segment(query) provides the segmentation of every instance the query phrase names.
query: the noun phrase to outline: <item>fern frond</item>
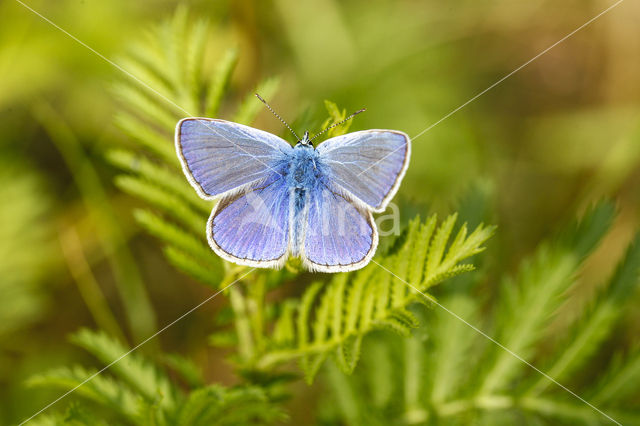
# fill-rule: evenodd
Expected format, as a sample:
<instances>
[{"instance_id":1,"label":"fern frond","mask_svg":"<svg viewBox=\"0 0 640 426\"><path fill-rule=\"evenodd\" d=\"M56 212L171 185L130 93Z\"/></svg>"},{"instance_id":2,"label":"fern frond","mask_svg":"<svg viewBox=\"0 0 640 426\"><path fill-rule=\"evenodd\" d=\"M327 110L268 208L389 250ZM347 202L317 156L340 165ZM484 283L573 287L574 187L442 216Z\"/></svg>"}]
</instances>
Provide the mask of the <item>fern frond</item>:
<instances>
[{"instance_id":1,"label":"fern frond","mask_svg":"<svg viewBox=\"0 0 640 426\"><path fill-rule=\"evenodd\" d=\"M168 376L153 364L139 355L125 350L119 343L100 332L82 330L71 337L73 341L90 352L106 365L117 359L106 372L87 370L81 367L61 368L32 377L27 384L31 386L57 387L67 390L73 389L75 393L91 401L114 416L103 424L120 424L119 420L127 424L142 425L179 425L190 426L203 425L271 424L286 419L280 407L273 403L267 388L255 386L241 386L230 388L214 385L197 388L185 396L169 381ZM40 424L98 425L103 423L100 416L101 411L85 410L74 404L62 415L39 417ZM191 386L202 386L204 381L201 373L193 363L178 355L163 356L163 361L179 373ZM112 379L109 374L117 375L121 380Z\"/></svg>"},{"instance_id":2,"label":"fern frond","mask_svg":"<svg viewBox=\"0 0 640 426\"><path fill-rule=\"evenodd\" d=\"M100 360L103 364L107 365L118 359L120 359L109 368L113 373L127 383L149 401L159 400L159 406L168 411L175 409L177 390L163 373L150 363L134 352L123 357L128 351L117 341L111 338L102 332L96 332L86 329L82 329L71 336L72 342L83 348Z\"/></svg>"},{"instance_id":3,"label":"fern frond","mask_svg":"<svg viewBox=\"0 0 640 426\"><path fill-rule=\"evenodd\" d=\"M269 78L258 84L254 92L247 95L239 107L233 119L234 122L245 124L249 124L254 121L257 115L263 108L263 104L255 97L254 93L260 94L265 99L271 99L276 92L279 85L279 78Z\"/></svg>"},{"instance_id":4,"label":"fern frond","mask_svg":"<svg viewBox=\"0 0 640 426\"><path fill-rule=\"evenodd\" d=\"M189 359L177 354L168 354L162 357L162 362L176 372L190 387L195 388L205 386L205 380L202 372L199 366Z\"/></svg>"},{"instance_id":5,"label":"fern frond","mask_svg":"<svg viewBox=\"0 0 640 426\"><path fill-rule=\"evenodd\" d=\"M595 248L608 229L612 221L613 210L604 203L596 206L586 213L582 220L571 227L571 231L567 234L555 245L545 244L541 245L531 259L525 262L516 281L506 280L502 285L502 289L500 318L495 338L511 351L526 359L531 355L533 344L540 335L548 319L562 303L561 295L574 283L574 278L587 253ZM493 351L494 357L486 363L487 371L478 392L479 395L488 394L505 389L517 373L525 368L524 364L507 351L495 347Z\"/></svg>"},{"instance_id":6,"label":"fern frond","mask_svg":"<svg viewBox=\"0 0 640 426\"><path fill-rule=\"evenodd\" d=\"M464 365L469 365L470 350L476 336L476 332L461 321L443 310L434 311L431 327L432 341L430 345L432 351L428 359L429 366L428 371L429 376L426 381L429 388L427 392L432 403L436 407L453 396L469 378L468 372ZM463 295L454 295L440 301L449 309L470 323L475 324L477 318L476 313L478 308L469 296Z\"/></svg>"},{"instance_id":7,"label":"fern frond","mask_svg":"<svg viewBox=\"0 0 640 426\"><path fill-rule=\"evenodd\" d=\"M287 418L278 407L270 403L266 394L262 389L255 387L241 387L226 389L216 385L211 385L192 392L179 411L176 424L182 425L199 426L218 425L223 426L257 424L255 425L269 424Z\"/></svg>"},{"instance_id":8,"label":"fern frond","mask_svg":"<svg viewBox=\"0 0 640 426\"><path fill-rule=\"evenodd\" d=\"M157 215L147 210L137 209L134 212L134 217L138 223L148 231L152 235L182 250L189 255L206 265L211 266L218 264L218 268L210 268L217 271L221 272L222 268L220 264L220 260L216 258L210 248L203 243L202 240L176 226Z\"/></svg>"},{"instance_id":9,"label":"fern frond","mask_svg":"<svg viewBox=\"0 0 640 426\"><path fill-rule=\"evenodd\" d=\"M380 424L393 424L399 419L410 424L612 424L637 424L640 420L636 402L640 391L640 352L637 347L609 360L606 354L599 354L592 365L585 364L597 350L607 349L605 342L613 341L614 324L623 314L639 281L640 263L639 235L634 240L610 281L581 318L572 325L566 339L550 349L543 340L545 327L554 311L567 297L566 289L572 282L583 259L596 246L611 223L613 208L607 203L595 207L558 239L542 244L531 258L524 261L515 279L505 279L495 304L499 306L491 320L498 330L487 333L520 357L552 351L550 367L541 367L537 359L532 362L543 371L551 373L593 406L556 387L546 387L547 380L512 354L486 340L465 322L480 327L478 320L485 301L462 292L442 295L440 303L457 316L443 310L411 310L426 326L413 332L413 337L401 339L389 334L377 334L377 339L364 341L362 362L367 368L357 370L352 376L338 375L335 369L327 369L332 392L328 393L334 406L342 407L334 395L350 398L349 404L332 420L336 423L352 421L358 424L372 424L365 414L373 412ZM462 229L449 245L449 250L463 247L468 238ZM406 236L388 255L403 252L402 244L411 239ZM469 288L473 280L456 288L486 292L486 287ZM596 373L608 362L607 373L598 378ZM584 372L577 380L569 381L577 370ZM434 235L445 234L446 230L434 230Z\"/></svg>"},{"instance_id":10,"label":"fern frond","mask_svg":"<svg viewBox=\"0 0 640 426\"><path fill-rule=\"evenodd\" d=\"M205 115L208 117L215 117L218 113L223 97L238 59L238 49L232 48L226 51L223 57L219 62L217 68L214 72L212 82L208 85L207 102L205 109Z\"/></svg>"},{"instance_id":11,"label":"fern frond","mask_svg":"<svg viewBox=\"0 0 640 426\"><path fill-rule=\"evenodd\" d=\"M202 214L209 214L212 207L211 202L203 200L194 193L193 189L189 185L185 185L185 179L182 173L171 170L149 160L143 156L134 154L130 151L121 149L114 149L106 152L106 158L110 163L124 171L134 174L137 174L148 181L160 186L164 189L186 201L199 212Z\"/></svg>"},{"instance_id":12,"label":"fern frond","mask_svg":"<svg viewBox=\"0 0 640 426\"><path fill-rule=\"evenodd\" d=\"M122 191L142 200L162 213L162 217L150 212L136 214L136 219L150 232L163 240L166 245L165 254L171 263L205 284L216 286L223 277L220 266L222 260L204 253L206 224L212 205L200 199L183 175L174 146L174 128L179 119L189 115L216 117L226 93L238 56L238 49L229 49L224 53L215 70L208 69L209 60L206 56L209 26L206 20L190 20L186 8L179 7L172 18L149 29L141 42L133 43L128 55L122 59L145 84L129 80L118 82L113 91L124 107L116 116L117 125L146 152L134 153L123 149L107 152L107 160L128 174L116 176L115 183ZM248 94L234 115L235 121L250 124L262 106L252 94ZM263 80L257 88L264 97L272 97L278 84L277 78Z\"/></svg>"},{"instance_id":13,"label":"fern frond","mask_svg":"<svg viewBox=\"0 0 640 426\"><path fill-rule=\"evenodd\" d=\"M145 87L135 85L129 82L123 82L115 85L114 90L117 98L122 104L126 105L133 111L144 111L144 120L152 123L165 132L169 132L175 125L177 121L176 117L183 115L182 111L158 96L156 92L151 92Z\"/></svg>"},{"instance_id":14,"label":"fern frond","mask_svg":"<svg viewBox=\"0 0 640 426\"><path fill-rule=\"evenodd\" d=\"M335 275L320 296L321 284L316 284L309 287L302 297L296 326L297 339L289 339L296 343L259 355L255 367L263 369L288 360L299 358L306 376L311 379L327 355L333 353L339 366L346 372L352 371L358 360L362 337L375 329L386 328L405 336L418 325L418 319L406 308L411 304L423 301L425 297L414 291L407 291L407 283L401 282L405 289L401 290L388 272L373 263L356 273ZM418 219L411 222L403 240L396 248L379 259L379 263L387 266L400 277L420 276L421 281L410 283L422 292L449 276L469 270L469 266L456 263L482 250L482 244L490 237L493 228L480 225L470 236L460 232L452 248L447 249L448 240L455 223L455 216L451 216L436 230L436 220L435 215L422 225ZM424 259L421 265L408 265L407 258ZM411 257L415 248L423 251L416 256ZM432 247L427 254L426 247ZM425 237L431 241L421 241Z\"/></svg>"},{"instance_id":15,"label":"fern frond","mask_svg":"<svg viewBox=\"0 0 640 426\"><path fill-rule=\"evenodd\" d=\"M613 402L624 401L637 394L640 390L640 347L635 347L631 352L624 357L619 353L610 364L608 371L604 373L602 378L597 384L592 392L593 396L589 398L594 404L601 405L609 404Z\"/></svg>"},{"instance_id":16,"label":"fern frond","mask_svg":"<svg viewBox=\"0 0 640 426\"><path fill-rule=\"evenodd\" d=\"M88 370L80 366L76 366L69 368L63 367L33 376L28 380L26 384L33 387L54 387L66 390L77 388L75 392L82 396L109 408L113 413L117 413L130 420L135 420L140 414L142 397L131 390L128 386L105 375L97 375L87 382L84 382L96 373L96 370Z\"/></svg>"},{"instance_id":17,"label":"fern frond","mask_svg":"<svg viewBox=\"0 0 640 426\"><path fill-rule=\"evenodd\" d=\"M204 215L195 212L185 203L179 198L156 185L139 178L129 175L121 175L116 177L115 182L117 187L128 194L136 196L160 209L181 223L194 233L201 234L205 228L206 222Z\"/></svg>"},{"instance_id":18,"label":"fern frond","mask_svg":"<svg viewBox=\"0 0 640 426\"><path fill-rule=\"evenodd\" d=\"M221 276L219 273L219 261L217 261L213 264L203 264L195 260L190 256L181 250L172 245L167 245L163 251L171 265L201 282L217 290L221 282Z\"/></svg>"},{"instance_id":19,"label":"fern frond","mask_svg":"<svg viewBox=\"0 0 640 426\"><path fill-rule=\"evenodd\" d=\"M559 345L560 355L553 363L550 368L545 369L550 376L557 380L561 381L571 373L582 366L599 346L605 337L609 335L613 326L623 311L620 307L628 297L630 297L640 281L640 233L631 244L625 256L605 290L597 296L595 304L588 308L570 332L566 340ZM530 393L535 395L544 390L551 383L545 378L541 378L533 386Z\"/></svg>"},{"instance_id":20,"label":"fern frond","mask_svg":"<svg viewBox=\"0 0 640 426\"><path fill-rule=\"evenodd\" d=\"M174 166L177 170L179 166L179 160L177 156L173 144L167 143L168 135L166 132L161 132L154 127L150 126L130 113L121 111L116 114L114 120L116 126L150 152L168 165Z\"/></svg>"}]
</instances>

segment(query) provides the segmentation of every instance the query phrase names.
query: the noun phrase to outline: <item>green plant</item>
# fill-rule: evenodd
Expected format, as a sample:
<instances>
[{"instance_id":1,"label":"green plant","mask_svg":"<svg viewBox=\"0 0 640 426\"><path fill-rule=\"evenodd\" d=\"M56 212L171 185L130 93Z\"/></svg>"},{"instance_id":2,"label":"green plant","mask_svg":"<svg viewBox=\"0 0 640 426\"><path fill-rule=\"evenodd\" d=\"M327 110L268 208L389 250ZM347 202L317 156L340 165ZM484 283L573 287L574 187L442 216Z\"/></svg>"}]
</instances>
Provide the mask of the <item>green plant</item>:
<instances>
[{"instance_id":1,"label":"green plant","mask_svg":"<svg viewBox=\"0 0 640 426\"><path fill-rule=\"evenodd\" d=\"M489 305L493 313L493 319L482 327L511 353L489 341L468 325L478 325L485 298L473 297L470 293L479 291L477 282L467 282L464 291L449 292L441 298L440 303L461 317L467 324L442 309L420 310L414 313L424 319L425 326L401 342L391 336L379 334L363 352L365 366L350 379L336 372L334 367L327 376L334 397L324 410L327 423L342 418L350 424L534 424L545 419L556 424L613 424L607 415L623 424L638 424L640 415L634 402L640 393L640 354L635 346L621 353L611 353L607 343L614 339L625 311L640 281L640 234L632 241L614 273L573 322L561 330L549 329L549 319L565 303L571 300L569 289L575 284L584 261L606 234L614 216L611 204L599 203L556 239L543 244L523 263L515 276L505 278L499 292ZM604 415L569 393L515 357L514 352L603 411ZM589 374L601 370L605 374Z\"/></svg>"},{"instance_id":2,"label":"green plant","mask_svg":"<svg viewBox=\"0 0 640 426\"><path fill-rule=\"evenodd\" d=\"M52 260L54 247L48 242L53 232L48 222L43 219L53 203L47 193L44 180L26 164L14 158L1 157L0 162L0 179L4 184L0 186L0 196L3 200L0 206L0 279L0 318L0 339L38 319L47 305L47 297L41 285L43 278L43 271Z\"/></svg>"},{"instance_id":3,"label":"green plant","mask_svg":"<svg viewBox=\"0 0 640 426\"><path fill-rule=\"evenodd\" d=\"M203 229L212 204L200 200L182 175L171 142L175 123L181 116L172 105L157 99L158 94L177 101L192 115L216 115L236 59L235 50L229 50L219 63L211 81L204 80L202 74L207 25L200 21L188 26L186 12L180 8L172 21L158 28L146 44L133 48L131 58L124 62L153 88L123 82L116 87L116 92L128 108L117 116L117 123L146 148L152 148L151 158L142 157L129 150L114 150L107 154L111 162L130 173L116 177L116 184L125 191L142 199L166 216L147 209L137 209L133 215L143 227L166 243L165 252L170 262L195 278L213 287L230 283L247 269L221 262L207 246ZM355 366L362 336L374 328L390 327L404 334L418 323L405 307L424 298L409 291L408 287L373 265L355 274L339 274L326 286L319 282L309 287L299 301L286 301L277 309L282 313L275 320L274 336L264 336L268 327L264 313L265 282L260 271L247 278L247 295L237 286L230 290L231 303L237 315L236 329L243 368L262 370L293 359L301 358L306 375L311 379L327 354L335 350L346 372ZM471 270L473 265L459 263L478 252L493 230L482 225L468 236L466 226L461 227L453 241L448 241L456 222L455 214L438 227L435 215L423 224L418 218L411 222L405 235L388 254L377 258L381 264L398 268L398 274L410 280L423 291L451 276ZM250 123L262 106L251 94L239 106L233 121ZM330 116L324 123L324 128L345 118L346 112L330 102L325 103ZM275 80L267 80L256 89L268 97L275 89ZM350 121L331 130L331 137L347 131ZM281 284L286 275L275 273L280 282L271 282L271 287ZM175 62L186 65L175 70L169 65ZM191 49L182 49L180 42L189 43ZM254 307L248 313L246 296ZM311 309L317 300L322 300L317 308Z\"/></svg>"},{"instance_id":4,"label":"green plant","mask_svg":"<svg viewBox=\"0 0 640 426\"><path fill-rule=\"evenodd\" d=\"M54 387L67 390L77 387L76 393L87 402L72 404L66 413L43 416L36 419L33 424L47 425L68 424L96 424L173 425L214 425L267 424L283 418L283 412L269 401L269 395L261 388L254 386L239 386L228 388L217 385L201 385L204 381L198 369L187 360L175 355L170 358L174 373L180 376L183 382L187 384L186 392L169 379L168 373L137 353L131 353L111 366L107 374L79 366L59 368L33 377L29 380L29 385ZM128 352L120 343L103 333L84 329L72 335L72 341L96 357L104 366ZM189 385L195 381L196 387Z\"/></svg>"},{"instance_id":5,"label":"green plant","mask_svg":"<svg viewBox=\"0 0 640 426\"><path fill-rule=\"evenodd\" d=\"M458 225L455 213L439 223L435 214L423 221L416 216L397 239L387 242L372 264L355 273L333 275L328 281L325 275L305 289L301 296L280 301L266 301L269 291L288 282L307 280L292 261L283 271L255 271L247 276L247 269L223 262L208 248L205 237L205 222L212 205L199 199L182 174L172 144L174 124L185 115L217 116L237 57L236 50L228 50L219 62L211 79L205 78L207 25L204 21L189 22L185 9L179 9L172 20L150 31L145 42L133 47L129 56L119 62L147 84L125 81L119 82L114 89L124 106L115 119L120 128L137 142L136 147L111 149L106 155L108 161L123 171L114 181L119 188L145 202L150 207L134 209L134 217L141 226L165 244L164 254L173 265L212 288L218 289L243 278L224 292L230 300L232 319L210 338L213 344L231 344L237 349L234 358L238 372L247 384L239 388L226 389L218 386L206 386L190 365L179 358L172 358L193 384L188 393L181 392L157 367L135 354L126 355L126 349L102 333L80 331L72 340L95 355L115 377L107 377L81 367L64 368L32 378L31 385L53 385L69 390L91 378L74 392L111 411L117 419L128 423L199 424L182 420L182 415L191 418L196 407L213 406L215 400L230 401L234 414L242 410L232 404L251 404L254 409L246 412L260 419L276 419L273 403L284 396L278 385L294 378L286 370L291 361L298 361L309 384L331 354L345 373L353 373L358 361L364 336L378 329L390 329L405 337L420 323L409 308L417 303L428 304L434 299L426 292L446 279L473 270L473 265L462 262L483 250L483 245L493 232L493 228L481 225L469 233L466 224ZM251 95L241 102L232 120L250 124L262 105ZM95 419L91 406L73 405L67 415L82 424L84 416ZM329 117L323 127L342 121L347 112L326 101ZM272 79L260 84L257 90L268 98L278 83ZM393 269L396 276L410 281L421 293L416 292L374 263ZM347 131L348 122L331 130L332 137ZM224 417L216 418L223 424Z\"/></svg>"}]
</instances>

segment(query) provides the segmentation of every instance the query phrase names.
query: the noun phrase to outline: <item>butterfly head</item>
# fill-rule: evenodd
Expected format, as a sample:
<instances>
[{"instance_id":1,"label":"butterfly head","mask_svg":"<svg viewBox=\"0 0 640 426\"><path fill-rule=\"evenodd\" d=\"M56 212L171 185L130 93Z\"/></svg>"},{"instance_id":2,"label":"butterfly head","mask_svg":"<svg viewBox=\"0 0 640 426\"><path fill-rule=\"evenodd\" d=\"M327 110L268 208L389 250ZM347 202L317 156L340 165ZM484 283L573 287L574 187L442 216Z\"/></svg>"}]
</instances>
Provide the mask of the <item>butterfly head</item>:
<instances>
[{"instance_id":1,"label":"butterfly head","mask_svg":"<svg viewBox=\"0 0 640 426\"><path fill-rule=\"evenodd\" d=\"M356 115L367 110L364 108L360 109L342 120L331 125L327 127L318 133L317 133L311 138L309 138L309 132L305 131L302 139L299 139L297 135L293 130L270 106L260 95L256 93L256 96L291 132L298 140L296 146L300 145L304 147L310 148L314 148L312 141L319 136L332 129L335 127L340 125L354 117Z\"/></svg>"},{"instance_id":2,"label":"butterfly head","mask_svg":"<svg viewBox=\"0 0 640 426\"><path fill-rule=\"evenodd\" d=\"M302 139L298 141L298 145L299 143L300 145L313 148L313 145L310 139L309 138L309 133L310 132L306 131L305 132Z\"/></svg>"}]
</instances>

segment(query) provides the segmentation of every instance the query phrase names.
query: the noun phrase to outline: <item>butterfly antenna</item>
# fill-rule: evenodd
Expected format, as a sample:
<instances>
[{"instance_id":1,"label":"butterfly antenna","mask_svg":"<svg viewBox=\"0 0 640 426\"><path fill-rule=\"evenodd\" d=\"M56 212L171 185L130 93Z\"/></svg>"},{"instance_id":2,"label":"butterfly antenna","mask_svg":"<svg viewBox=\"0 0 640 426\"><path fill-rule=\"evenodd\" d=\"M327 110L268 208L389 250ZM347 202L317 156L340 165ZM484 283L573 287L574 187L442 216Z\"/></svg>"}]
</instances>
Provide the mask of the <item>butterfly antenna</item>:
<instances>
[{"instance_id":1,"label":"butterfly antenna","mask_svg":"<svg viewBox=\"0 0 640 426\"><path fill-rule=\"evenodd\" d=\"M366 107L361 109L353 113L347 117L343 120L328 127L323 130L312 137L309 142L313 141L314 139L333 128L340 125L354 117L356 115L365 111L366 111Z\"/></svg>"},{"instance_id":2,"label":"butterfly antenna","mask_svg":"<svg viewBox=\"0 0 640 426\"><path fill-rule=\"evenodd\" d=\"M260 101L264 103L267 108L287 127L296 138L298 142L300 139L296 133L293 130L286 122L286 121L279 116L270 106L266 101L266 100L261 97L258 93L255 93L255 95Z\"/></svg>"}]
</instances>

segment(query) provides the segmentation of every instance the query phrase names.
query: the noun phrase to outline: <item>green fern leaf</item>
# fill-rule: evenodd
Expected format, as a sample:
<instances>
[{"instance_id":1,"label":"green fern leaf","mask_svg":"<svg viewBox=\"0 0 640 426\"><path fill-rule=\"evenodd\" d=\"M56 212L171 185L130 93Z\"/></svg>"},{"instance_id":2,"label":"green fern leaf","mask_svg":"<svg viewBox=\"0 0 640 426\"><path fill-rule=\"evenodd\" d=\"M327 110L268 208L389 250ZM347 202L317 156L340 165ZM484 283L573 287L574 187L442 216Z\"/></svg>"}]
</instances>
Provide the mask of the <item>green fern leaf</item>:
<instances>
[{"instance_id":1,"label":"green fern leaf","mask_svg":"<svg viewBox=\"0 0 640 426\"><path fill-rule=\"evenodd\" d=\"M201 214L196 213L185 203L179 198L156 185L139 178L127 174L116 177L115 183L122 191L138 197L155 206L171 216L193 232L197 234L202 234L206 224L206 218Z\"/></svg>"},{"instance_id":2,"label":"green fern leaf","mask_svg":"<svg viewBox=\"0 0 640 426\"><path fill-rule=\"evenodd\" d=\"M71 368L63 367L33 376L27 382L27 386L48 387L54 387L66 390L77 388L75 392L82 396L109 408L113 413L117 413L130 420L136 420L140 413L142 397L134 392L126 385L103 375L95 375L97 370L88 370L78 365ZM85 381L93 376L91 380Z\"/></svg>"},{"instance_id":3,"label":"green fern leaf","mask_svg":"<svg viewBox=\"0 0 640 426\"><path fill-rule=\"evenodd\" d=\"M202 241L191 234L184 231L170 222L166 221L148 210L136 209L134 212L134 217L139 224L143 227L151 234L169 243L171 243L188 254L206 264L213 265L220 263L209 248ZM222 270L221 265L218 269Z\"/></svg>"},{"instance_id":4,"label":"green fern leaf","mask_svg":"<svg viewBox=\"0 0 640 426\"><path fill-rule=\"evenodd\" d=\"M279 78L270 78L260 83L255 89L255 92L247 95L244 101L243 101L233 119L234 122L245 124L249 124L254 121L258 113L262 110L263 106L261 102L255 97L254 93L259 93L264 99L271 99L276 92L279 85Z\"/></svg>"},{"instance_id":5,"label":"green fern leaf","mask_svg":"<svg viewBox=\"0 0 640 426\"><path fill-rule=\"evenodd\" d=\"M225 92L238 59L238 49L232 48L226 51L223 57L218 64L217 68L214 73L212 81L208 86L207 100L208 100L205 110L205 115L208 117L216 117L218 113Z\"/></svg>"},{"instance_id":6,"label":"green fern leaf","mask_svg":"<svg viewBox=\"0 0 640 426\"><path fill-rule=\"evenodd\" d=\"M401 242L393 249L379 259L379 263L398 270L399 276L419 276L423 278L421 282L411 283L414 287L422 292L408 291L406 282L393 279L392 275L374 263L354 273L334 275L320 297L321 285L317 283L307 289L301 299L296 326L297 339L287 339L292 343L288 346L281 346L261 354L257 358L255 367L265 369L287 360L299 358L307 380L311 380L328 354L333 353L340 368L347 372L352 372L358 362L362 336L376 329L385 328L405 336L409 335L411 329L418 326L419 320L406 308L415 302L423 303L431 297L423 292L431 286L449 277L471 270L473 265L457 264L460 259L465 259L481 250L481 245L491 236L492 228L480 226L468 238L465 232L459 232L452 250L446 248L448 238L455 224L455 216L451 216L436 231L436 218L432 217L422 225L417 218L411 222ZM416 248L423 251L414 258L423 260L421 266L410 265L406 259L412 258L412 253ZM276 324L287 324L291 319L282 317L276 320ZM434 241L428 242L420 240L435 235ZM431 268L424 267L430 261ZM399 283L404 287L399 291ZM426 247L432 247L428 253ZM434 255L438 260L431 260Z\"/></svg>"},{"instance_id":7,"label":"green fern leaf","mask_svg":"<svg viewBox=\"0 0 640 426\"><path fill-rule=\"evenodd\" d=\"M189 359L177 354L167 354L162 357L162 362L176 372L190 387L195 388L204 386L205 382L202 371L199 366Z\"/></svg>"},{"instance_id":8,"label":"green fern leaf","mask_svg":"<svg viewBox=\"0 0 640 426\"><path fill-rule=\"evenodd\" d=\"M192 187L187 184L183 175L177 173L174 171L150 161L143 156L134 154L128 150L118 149L114 149L107 152L106 157L109 162L115 166L123 170L134 174L138 174L149 182L152 182L158 185L187 202L200 213L208 215L212 207L211 202L203 200L197 196Z\"/></svg>"},{"instance_id":9,"label":"green fern leaf","mask_svg":"<svg viewBox=\"0 0 640 426\"><path fill-rule=\"evenodd\" d=\"M164 162L177 168L179 167L179 161L174 146L171 144L167 143L167 136L166 132L160 132L154 127L148 125L128 112L118 112L115 116L114 121L117 127L147 150ZM129 168L128 164L125 169Z\"/></svg>"},{"instance_id":10,"label":"green fern leaf","mask_svg":"<svg viewBox=\"0 0 640 426\"><path fill-rule=\"evenodd\" d=\"M611 361L608 371L604 373L602 378L596 385L589 400L599 406L605 405L614 402L624 401L636 396L640 390L640 347L637 346L624 357L620 354Z\"/></svg>"},{"instance_id":11,"label":"green fern leaf","mask_svg":"<svg viewBox=\"0 0 640 426\"><path fill-rule=\"evenodd\" d=\"M169 245L164 248L164 254L172 265L177 269L182 271L203 283L217 290L221 283L220 275L218 273L218 268L207 263L207 265L200 263L184 252L174 246Z\"/></svg>"},{"instance_id":12,"label":"green fern leaf","mask_svg":"<svg viewBox=\"0 0 640 426\"><path fill-rule=\"evenodd\" d=\"M502 287L504 293L501 316L496 336L497 340L510 350L527 359L532 352L532 345L540 335L543 325L559 306L562 301L561 295L573 284L578 269L588 251L593 250L612 222L613 210L608 208L606 204L601 204L586 213L582 220L571 227L572 231L562 237L559 243L554 246L547 244L541 246L530 260L525 263L516 282L506 280ZM509 353L499 348L494 348L495 359L487 363L487 372L478 394L488 394L505 388L516 374L525 368L523 364Z\"/></svg>"},{"instance_id":13,"label":"green fern leaf","mask_svg":"<svg viewBox=\"0 0 640 426\"><path fill-rule=\"evenodd\" d=\"M281 312L277 319L274 326L273 337L273 342L280 347L293 344L295 339L295 323L294 316L297 308L298 302L294 300L286 300L281 305Z\"/></svg>"},{"instance_id":14,"label":"green fern leaf","mask_svg":"<svg viewBox=\"0 0 640 426\"><path fill-rule=\"evenodd\" d=\"M568 338L558 346L562 349L559 356L550 368L546 369L547 373L555 379L561 381L572 372L580 368L589 358L598 347L604 338L609 335L613 326L623 311L620 307L627 298L631 297L640 280L640 233L631 244L624 259L616 271L605 291L597 297L594 305L588 308L582 317L569 333ZM550 382L545 378L541 378L530 390L530 394L537 394L544 390Z\"/></svg>"},{"instance_id":15,"label":"green fern leaf","mask_svg":"<svg viewBox=\"0 0 640 426\"><path fill-rule=\"evenodd\" d=\"M121 101L123 108L116 117L116 124L146 152L133 154L125 150L110 151L106 156L110 162L127 173L116 177L115 183L121 190L143 201L163 213L162 217L149 212L135 212L136 218L147 230L161 239L166 245L165 254L173 265L206 284L216 286L224 277L220 268L221 260L205 254L205 225L211 210L211 203L200 199L184 177L174 148L173 134L176 123L185 116L216 116L225 97L238 56L238 51L232 48L226 51L213 71L206 53L210 27L205 20L191 20L185 7L178 7L172 19L151 28L140 42L133 43L129 54L121 59L142 78L137 81L121 81L114 86L114 93ZM248 94L233 116L236 122L250 124L262 106L252 94ZM257 89L264 97L272 97L278 87L278 79L270 78L259 84Z\"/></svg>"},{"instance_id":16,"label":"green fern leaf","mask_svg":"<svg viewBox=\"0 0 640 426\"><path fill-rule=\"evenodd\" d=\"M160 406L169 411L175 408L177 391L165 375L150 363L134 353L125 356L129 351L118 342L101 332L94 332L87 329L83 329L71 336L72 342L83 348L98 358L103 364L108 365L117 360L109 369L118 376L149 401L160 400Z\"/></svg>"}]
</instances>

